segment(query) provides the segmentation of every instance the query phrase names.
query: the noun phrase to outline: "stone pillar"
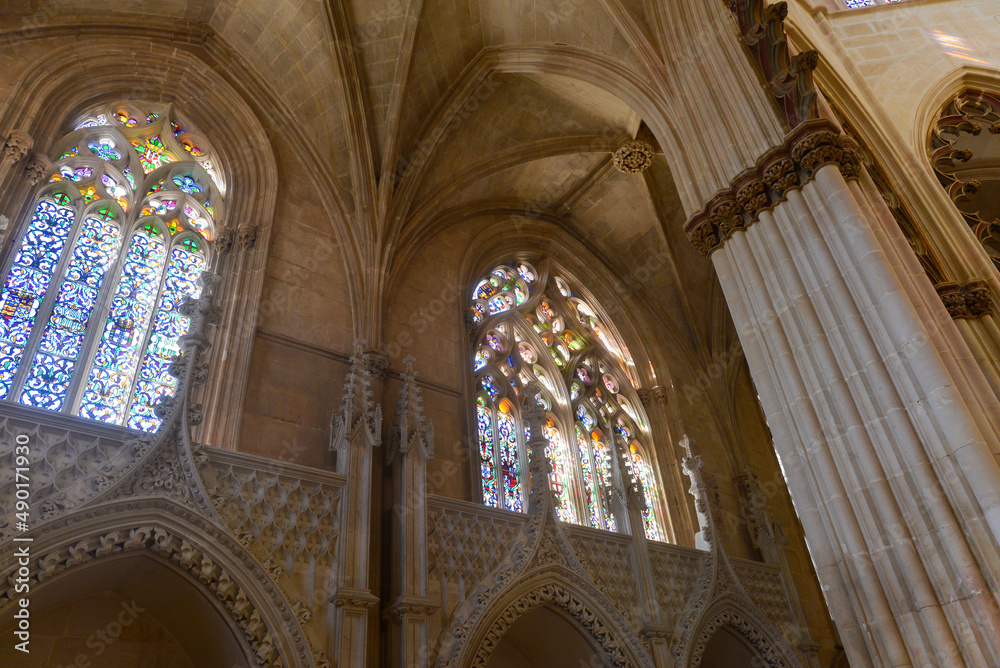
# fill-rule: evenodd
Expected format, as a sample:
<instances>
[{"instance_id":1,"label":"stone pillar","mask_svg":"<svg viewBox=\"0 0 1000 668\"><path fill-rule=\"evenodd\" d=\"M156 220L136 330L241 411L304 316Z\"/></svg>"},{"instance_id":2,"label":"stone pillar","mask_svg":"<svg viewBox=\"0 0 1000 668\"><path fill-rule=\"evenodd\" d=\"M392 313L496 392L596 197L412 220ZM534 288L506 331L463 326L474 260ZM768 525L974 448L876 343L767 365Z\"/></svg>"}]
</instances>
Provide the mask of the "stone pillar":
<instances>
[{"instance_id":1,"label":"stone pillar","mask_svg":"<svg viewBox=\"0 0 1000 668\"><path fill-rule=\"evenodd\" d=\"M10 132L0 147L0 204L3 208L0 212L0 251L2 251L9 235L17 226L15 220L26 186L22 177L26 157L34 143L33 138L24 131L15 130Z\"/></svg>"},{"instance_id":2,"label":"stone pillar","mask_svg":"<svg viewBox=\"0 0 1000 668\"><path fill-rule=\"evenodd\" d=\"M407 668L428 665L431 648L428 633L429 616L438 608L427 595L426 462L433 457L433 425L426 422L411 357L407 357L400 391L393 442L387 450L387 459L392 468L395 501L392 511L392 540L391 589L393 598L383 615L389 627L389 666Z\"/></svg>"},{"instance_id":3,"label":"stone pillar","mask_svg":"<svg viewBox=\"0 0 1000 668\"><path fill-rule=\"evenodd\" d=\"M820 579L852 665L933 666L1000 666L1000 610L995 574L1000 572L1000 468L994 456L999 435L1000 405L958 331L886 211L862 192L856 181L860 168L853 145L825 121L808 121L799 126L685 225L694 244L711 257L730 307Z\"/></svg>"},{"instance_id":4,"label":"stone pillar","mask_svg":"<svg viewBox=\"0 0 1000 668\"><path fill-rule=\"evenodd\" d=\"M378 625L372 615L380 600L373 592L374 585L371 564L373 509L373 449L381 443L382 407L374 402L375 390L370 353L364 352L357 342L345 384L341 409L333 417L330 447L335 457L336 471L347 476L341 502L340 561L336 592L332 598L334 627L328 652L337 666L362 668L378 661L372 653Z\"/></svg>"}]
</instances>

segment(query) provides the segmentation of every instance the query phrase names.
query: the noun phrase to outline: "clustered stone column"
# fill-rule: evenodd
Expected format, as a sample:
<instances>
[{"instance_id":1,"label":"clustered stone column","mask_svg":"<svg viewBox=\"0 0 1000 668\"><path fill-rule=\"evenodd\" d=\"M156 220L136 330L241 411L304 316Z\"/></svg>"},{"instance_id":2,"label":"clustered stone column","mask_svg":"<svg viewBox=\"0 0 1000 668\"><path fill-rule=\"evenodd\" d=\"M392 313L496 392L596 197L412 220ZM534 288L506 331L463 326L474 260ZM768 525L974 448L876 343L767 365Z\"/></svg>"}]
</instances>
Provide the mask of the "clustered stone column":
<instances>
[{"instance_id":1,"label":"clustered stone column","mask_svg":"<svg viewBox=\"0 0 1000 668\"><path fill-rule=\"evenodd\" d=\"M823 588L852 665L1000 666L1000 609L994 575L1000 571L1000 468L994 455L1000 435L1000 406L960 334L886 210L884 202L867 197L856 181L861 168L854 145L825 120L804 122L687 222L686 229L695 247L711 257L729 304Z\"/></svg>"}]
</instances>

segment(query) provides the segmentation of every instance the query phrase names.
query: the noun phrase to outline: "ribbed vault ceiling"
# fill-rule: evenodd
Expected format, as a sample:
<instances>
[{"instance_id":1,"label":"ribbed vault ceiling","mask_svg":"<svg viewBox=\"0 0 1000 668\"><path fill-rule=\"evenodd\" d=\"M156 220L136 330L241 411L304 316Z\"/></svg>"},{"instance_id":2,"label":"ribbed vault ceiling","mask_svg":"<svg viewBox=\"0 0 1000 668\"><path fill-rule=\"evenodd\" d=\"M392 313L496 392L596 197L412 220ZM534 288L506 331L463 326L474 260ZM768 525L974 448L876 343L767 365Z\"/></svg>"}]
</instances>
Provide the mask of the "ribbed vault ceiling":
<instances>
[{"instance_id":1,"label":"ribbed vault ceiling","mask_svg":"<svg viewBox=\"0 0 1000 668\"><path fill-rule=\"evenodd\" d=\"M689 247L680 231L684 216L664 155L643 175L623 175L610 166L610 154L619 143L640 133L652 140L637 112L598 85L554 73L493 74L449 122L439 147L425 160L421 160L440 114L452 104L472 65L486 50L521 45L554 49L573 47L619 64L645 77L651 76L619 27L629 25L634 42L650 35L642 0L354 0L342 5L334 0L134 0L128 3L88 0L35 1L0 0L0 22L9 29L64 23L153 17L205 26L238 53L250 71L244 74L264 82L295 118L318 154L328 159L346 211L358 261L376 264L374 274L387 276L399 271L389 250L402 240L417 244L446 225L444 212L461 206L468 222L503 203L558 216L567 232L595 250L595 256L623 275L643 265L656 268L640 289L639 300L698 355L708 337L712 276L710 265Z\"/></svg>"}]
</instances>

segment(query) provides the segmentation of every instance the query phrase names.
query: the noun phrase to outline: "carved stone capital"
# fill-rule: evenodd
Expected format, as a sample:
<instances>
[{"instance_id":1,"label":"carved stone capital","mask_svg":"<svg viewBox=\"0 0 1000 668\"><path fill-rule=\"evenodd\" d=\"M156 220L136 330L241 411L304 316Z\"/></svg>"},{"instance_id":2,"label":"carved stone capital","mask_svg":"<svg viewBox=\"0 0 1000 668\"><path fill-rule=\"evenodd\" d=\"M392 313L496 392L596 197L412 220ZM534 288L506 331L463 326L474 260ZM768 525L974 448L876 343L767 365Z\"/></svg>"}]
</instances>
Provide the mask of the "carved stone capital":
<instances>
[{"instance_id":1,"label":"carved stone capital","mask_svg":"<svg viewBox=\"0 0 1000 668\"><path fill-rule=\"evenodd\" d=\"M977 280L961 285L954 283L943 283L936 286L936 290L941 298L951 318L977 318L992 312L992 295L988 285L985 281Z\"/></svg>"},{"instance_id":2,"label":"carved stone capital","mask_svg":"<svg viewBox=\"0 0 1000 668\"><path fill-rule=\"evenodd\" d=\"M25 165L25 173L28 180L33 186L38 184L46 174L52 165L52 161L46 156L40 153L33 153Z\"/></svg>"},{"instance_id":3,"label":"carved stone capital","mask_svg":"<svg viewBox=\"0 0 1000 668\"><path fill-rule=\"evenodd\" d=\"M734 185L737 200L742 208L750 215L752 219L756 219L759 213L771 204L769 196L765 189L765 184L761 177L755 173L749 176L741 182Z\"/></svg>"},{"instance_id":4,"label":"carved stone capital","mask_svg":"<svg viewBox=\"0 0 1000 668\"><path fill-rule=\"evenodd\" d=\"M382 350L369 349L362 352L362 360L365 367L371 374L373 378L379 381L384 381L387 376L391 361L389 355Z\"/></svg>"},{"instance_id":5,"label":"carved stone capital","mask_svg":"<svg viewBox=\"0 0 1000 668\"><path fill-rule=\"evenodd\" d=\"M380 599L369 591L342 588L330 598L330 602L334 603L337 607L354 611L363 611L373 608L379 603Z\"/></svg>"},{"instance_id":6,"label":"carved stone capital","mask_svg":"<svg viewBox=\"0 0 1000 668\"><path fill-rule=\"evenodd\" d=\"M406 616L415 617L428 617L434 614L440 607L431 600L426 598L402 596L393 601L383 612L382 616L385 621L390 623Z\"/></svg>"},{"instance_id":7,"label":"carved stone capital","mask_svg":"<svg viewBox=\"0 0 1000 668\"><path fill-rule=\"evenodd\" d=\"M221 254L227 254L232 250L236 237L236 231L230 227L224 227L219 230L216 235L214 241L214 247L217 252Z\"/></svg>"},{"instance_id":8,"label":"carved stone capital","mask_svg":"<svg viewBox=\"0 0 1000 668\"><path fill-rule=\"evenodd\" d=\"M247 250L255 247L258 231L256 226L240 226L237 231L237 242L241 250Z\"/></svg>"},{"instance_id":9,"label":"carved stone capital","mask_svg":"<svg viewBox=\"0 0 1000 668\"><path fill-rule=\"evenodd\" d=\"M644 408L649 408L651 404L651 390L644 388L640 388L635 391L640 400Z\"/></svg>"},{"instance_id":10,"label":"carved stone capital","mask_svg":"<svg viewBox=\"0 0 1000 668\"><path fill-rule=\"evenodd\" d=\"M653 396L657 403L662 405L666 405L668 400L667 388L661 385L652 387Z\"/></svg>"},{"instance_id":11,"label":"carved stone capital","mask_svg":"<svg viewBox=\"0 0 1000 668\"><path fill-rule=\"evenodd\" d=\"M851 139L840 134L837 128L825 119L804 122L787 135L781 146L771 149L758 160L755 166L747 170L734 179L729 188L716 194L701 211L693 215L684 226L691 243L703 254L708 255L720 248L735 232L745 229L754 223L762 211L783 201L786 193L807 183L821 166L836 162L845 178L857 178L861 171L860 153L857 144Z\"/></svg>"},{"instance_id":12,"label":"carved stone capital","mask_svg":"<svg viewBox=\"0 0 1000 668\"><path fill-rule=\"evenodd\" d=\"M30 135L20 130L12 130L6 139L3 147L2 158L4 161L9 160L16 162L25 157L35 142Z\"/></svg>"}]
</instances>

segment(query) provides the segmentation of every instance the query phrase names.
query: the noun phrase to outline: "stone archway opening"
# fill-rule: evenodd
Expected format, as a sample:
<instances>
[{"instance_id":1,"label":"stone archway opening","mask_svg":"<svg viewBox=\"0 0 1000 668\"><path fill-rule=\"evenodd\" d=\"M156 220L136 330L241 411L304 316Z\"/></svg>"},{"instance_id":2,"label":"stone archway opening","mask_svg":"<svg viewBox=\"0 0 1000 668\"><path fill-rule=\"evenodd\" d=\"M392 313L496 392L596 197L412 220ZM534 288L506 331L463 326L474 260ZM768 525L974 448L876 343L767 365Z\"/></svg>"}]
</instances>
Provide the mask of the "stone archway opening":
<instances>
[{"instance_id":1,"label":"stone archway opening","mask_svg":"<svg viewBox=\"0 0 1000 668\"><path fill-rule=\"evenodd\" d=\"M698 668L757 668L766 664L740 634L728 626L721 626L708 640Z\"/></svg>"},{"instance_id":2,"label":"stone archway opening","mask_svg":"<svg viewBox=\"0 0 1000 668\"><path fill-rule=\"evenodd\" d=\"M252 665L249 650L233 621L221 609L210 593L173 565L147 553L134 553L105 559L86 565L31 594L31 638L29 655L16 651L11 643L4 643L0 650L0 665L77 668L111 665L167 665L177 668L212 666L220 668L244 668ZM0 629L5 637L13 638L13 610L0 617Z\"/></svg>"},{"instance_id":3,"label":"stone archway opening","mask_svg":"<svg viewBox=\"0 0 1000 668\"><path fill-rule=\"evenodd\" d=\"M542 605L522 615L507 631L497 644L488 664L488 668L550 668L557 666L568 668L613 668L606 656L577 622L558 609Z\"/></svg>"}]
</instances>

